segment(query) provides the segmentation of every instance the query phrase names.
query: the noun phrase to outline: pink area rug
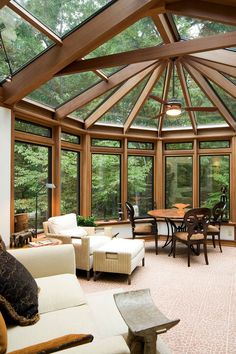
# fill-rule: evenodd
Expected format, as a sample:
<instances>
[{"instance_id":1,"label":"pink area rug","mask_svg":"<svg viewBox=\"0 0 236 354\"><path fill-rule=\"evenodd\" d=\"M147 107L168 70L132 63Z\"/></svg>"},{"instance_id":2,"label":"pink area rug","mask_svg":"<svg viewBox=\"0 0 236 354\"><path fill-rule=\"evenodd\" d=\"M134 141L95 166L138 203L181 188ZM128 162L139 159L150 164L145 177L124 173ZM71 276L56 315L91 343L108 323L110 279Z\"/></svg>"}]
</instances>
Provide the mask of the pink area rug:
<instances>
[{"instance_id":1,"label":"pink area rug","mask_svg":"<svg viewBox=\"0 0 236 354\"><path fill-rule=\"evenodd\" d=\"M180 318L180 324L161 336L173 354L236 354L236 248L223 247L223 253L219 253L219 248L214 249L210 244L208 248L209 266L205 265L203 253L199 256L191 255L191 268L187 268L187 260L184 245L178 244L176 258L168 257L169 248L160 248L164 244L159 242L159 255L155 256L154 243L146 242L145 268L140 265L133 273L131 286L127 284L127 277L123 275L103 273L95 283L92 279L88 282L83 273L79 274L79 278L84 291L88 293L122 287L124 291L145 288L150 288L152 297L155 303L164 314L170 319Z\"/></svg>"}]
</instances>

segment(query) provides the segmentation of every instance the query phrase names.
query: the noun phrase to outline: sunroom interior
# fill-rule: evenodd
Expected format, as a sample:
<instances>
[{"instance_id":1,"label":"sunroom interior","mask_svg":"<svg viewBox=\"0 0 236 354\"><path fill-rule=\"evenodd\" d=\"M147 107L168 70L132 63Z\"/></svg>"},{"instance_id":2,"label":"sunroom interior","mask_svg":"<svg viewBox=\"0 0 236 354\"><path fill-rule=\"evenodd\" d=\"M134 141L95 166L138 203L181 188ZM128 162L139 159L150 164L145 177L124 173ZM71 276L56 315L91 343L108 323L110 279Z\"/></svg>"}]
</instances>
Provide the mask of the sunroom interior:
<instances>
[{"instance_id":1,"label":"sunroom interior","mask_svg":"<svg viewBox=\"0 0 236 354\"><path fill-rule=\"evenodd\" d=\"M43 231L43 223L50 217L73 213L96 222L97 226L112 226L113 232L121 238L133 238L125 204L128 200L135 208L137 215L145 217L150 210L173 208L174 204L185 204L189 208L212 207L223 198L226 203L221 229L221 240L223 247L232 251L236 245L236 74L236 5L234 0L201 0L197 2L184 0L108 0L84 1L0 0L0 161L1 171L0 194L1 217L0 222L0 234L9 248L11 235L26 229L37 230L35 237ZM167 233L165 221L158 219L158 233L161 241L165 242ZM218 352L233 353L235 341L230 335L226 339L226 349ZM207 349L190 350L189 353L217 353L208 345ZM236 324L228 315L228 332ZM204 277L200 268L194 264L191 268ZM176 344L175 338L169 336L172 349ZM169 258L165 257L165 264L169 267ZM180 306L183 318L186 310ZM180 331L176 333L182 338L182 326ZM167 279L174 272L168 271ZM199 256L201 267L205 266ZM83 287L91 286L91 281ZM154 256L160 261L160 255Z\"/></svg>"},{"instance_id":2,"label":"sunroom interior","mask_svg":"<svg viewBox=\"0 0 236 354\"><path fill-rule=\"evenodd\" d=\"M187 203L192 207L211 206L220 198L222 186L227 188L227 211L225 218L232 227L228 233L228 239L234 244L234 225L236 221L235 198L235 85L235 23L233 1L204 1L191 5L184 1L130 1L128 5L123 1L110 1L86 2L78 6L77 1L60 3L48 2L46 12L44 3L22 0L1 2L1 89L1 155L4 179L1 184L2 200L8 223L4 221L1 232L8 243L10 233L20 229L23 225L16 225L20 214L28 214L31 228L35 223L35 197L39 189L48 182L53 183L57 188L42 191L38 199L38 228L42 228L42 221L50 216L73 212L85 216L93 215L97 221L121 224L128 222L124 202L129 201L138 207L140 216L146 214L148 210L156 208L170 208L175 203ZM180 111L171 116L167 111L173 99Z\"/></svg>"}]
</instances>

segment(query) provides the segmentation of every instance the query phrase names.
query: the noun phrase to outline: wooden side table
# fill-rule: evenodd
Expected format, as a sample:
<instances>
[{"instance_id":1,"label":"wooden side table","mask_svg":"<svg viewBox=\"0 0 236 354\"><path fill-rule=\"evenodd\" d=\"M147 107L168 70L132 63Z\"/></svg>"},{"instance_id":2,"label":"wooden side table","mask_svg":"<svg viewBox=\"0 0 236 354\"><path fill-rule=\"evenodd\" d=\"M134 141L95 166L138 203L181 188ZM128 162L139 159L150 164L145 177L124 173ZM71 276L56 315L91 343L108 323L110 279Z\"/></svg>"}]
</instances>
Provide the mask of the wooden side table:
<instances>
[{"instance_id":1,"label":"wooden side table","mask_svg":"<svg viewBox=\"0 0 236 354\"><path fill-rule=\"evenodd\" d=\"M149 289L143 289L139 290L119 293L113 295L118 309L120 312L129 329L128 334L127 343L132 354L156 354L156 347L157 335L167 332L169 329L178 324L179 319L170 321L155 305L151 297Z\"/></svg>"}]
</instances>

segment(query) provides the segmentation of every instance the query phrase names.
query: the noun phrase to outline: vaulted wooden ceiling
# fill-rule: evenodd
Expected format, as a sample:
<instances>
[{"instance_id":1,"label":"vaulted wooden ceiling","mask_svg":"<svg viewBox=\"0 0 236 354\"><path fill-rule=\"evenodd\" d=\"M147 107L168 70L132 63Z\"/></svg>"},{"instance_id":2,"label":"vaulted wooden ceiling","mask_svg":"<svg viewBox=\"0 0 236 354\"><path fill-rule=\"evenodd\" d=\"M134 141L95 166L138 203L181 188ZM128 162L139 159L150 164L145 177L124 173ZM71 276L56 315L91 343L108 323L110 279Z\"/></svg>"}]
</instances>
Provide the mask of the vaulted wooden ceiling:
<instances>
[{"instance_id":1,"label":"vaulted wooden ceiling","mask_svg":"<svg viewBox=\"0 0 236 354\"><path fill-rule=\"evenodd\" d=\"M91 71L100 80L90 87L82 90L78 95L71 97L65 102L50 109L52 120L60 121L68 116L75 119L78 125L86 130L92 129L102 117L113 109L134 90L138 92L135 100L128 108L126 119L123 119L122 129L124 134L132 130L135 120L152 121L151 127L148 123L142 123L140 127L154 129L160 137L167 121L165 114L165 105L161 102L155 107L153 101L145 112L145 106L151 100L150 95L154 94L162 100L166 101L171 94L171 84L173 89L173 67L175 66L181 94L185 106L194 106L193 97L188 86L194 87L195 96L202 94L210 106L217 107L218 121L212 113L209 119L209 126L229 127L232 131L236 131L236 113L234 116L234 101L236 97L236 53L229 49L236 47L236 1L216 0L202 0L195 2L172 0L123 0L111 1L95 15L64 36L60 36L31 14L18 1L10 0L2 0L0 4L1 11L8 8L26 21L33 27L48 38L53 44L33 60L11 74L11 82L3 80L0 89L0 101L3 106L12 107L17 110L23 102L29 101L30 94L54 78L77 75ZM151 18L161 39L161 43L147 47L89 58L89 54L140 20L148 17ZM221 31L207 36L183 39L175 23L173 15L204 21L210 21L214 23L232 27L230 31ZM196 118L196 112L188 111L181 125L169 123L172 128L181 129L187 121L187 128L192 130L195 135L199 132L201 119ZM80 119L79 110L100 98L105 97L91 111L85 119ZM120 67L109 75L104 73L103 69ZM152 117L144 116L152 110L154 111ZM100 124L106 125L106 121L102 120ZM112 114L112 119L116 120L116 115ZM0 14L1 22L5 19ZM76 111L76 116L69 116ZM173 57L176 62L173 66Z\"/></svg>"}]
</instances>

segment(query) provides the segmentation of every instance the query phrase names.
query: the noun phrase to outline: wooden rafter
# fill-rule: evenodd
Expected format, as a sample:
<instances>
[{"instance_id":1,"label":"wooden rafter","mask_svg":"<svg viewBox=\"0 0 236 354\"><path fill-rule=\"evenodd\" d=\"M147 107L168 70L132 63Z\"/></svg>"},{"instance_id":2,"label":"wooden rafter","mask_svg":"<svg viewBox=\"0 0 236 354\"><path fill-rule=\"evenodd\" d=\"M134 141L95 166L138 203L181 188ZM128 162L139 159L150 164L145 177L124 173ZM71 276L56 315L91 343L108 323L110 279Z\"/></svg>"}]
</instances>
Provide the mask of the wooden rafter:
<instances>
[{"instance_id":1,"label":"wooden rafter","mask_svg":"<svg viewBox=\"0 0 236 354\"><path fill-rule=\"evenodd\" d=\"M236 131L236 123L233 117L232 116L223 104L219 98L209 85L202 75L194 68L188 63L185 61L183 61L182 64L192 77L195 80L202 90L213 104L213 105L217 107L220 113L225 119L228 124Z\"/></svg>"},{"instance_id":2,"label":"wooden rafter","mask_svg":"<svg viewBox=\"0 0 236 354\"><path fill-rule=\"evenodd\" d=\"M148 96L152 90L155 84L157 83L161 76L166 66L166 63L162 63L157 69L155 69L142 92L128 117L124 125L124 132L125 134L132 124L133 121L144 104Z\"/></svg>"},{"instance_id":3,"label":"wooden rafter","mask_svg":"<svg viewBox=\"0 0 236 354\"><path fill-rule=\"evenodd\" d=\"M198 58L205 59L209 61L210 61L227 65L231 66L236 67L235 54L235 52L228 50L221 49L217 50L214 50L206 52L202 52L193 54L191 56Z\"/></svg>"},{"instance_id":4,"label":"wooden rafter","mask_svg":"<svg viewBox=\"0 0 236 354\"><path fill-rule=\"evenodd\" d=\"M83 57L103 43L111 38L139 19L142 14L152 7L160 3L160 12L163 12L163 3L156 0L128 0L119 0L107 8L92 19L66 37L63 41L63 47L55 46L51 48L15 75L11 83L4 83L4 103L9 104L13 104L44 83L52 78L57 72L77 59Z\"/></svg>"},{"instance_id":5,"label":"wooden rafter","mask_svg":"<svg viewBox=\"0 0 236 354\"><path fill-rule=\"evenodd\" d=\"M9 0L8 7L10 8L31 25L41 32L42 33L43 33L54 42L59 45L63 45L61 44L63 43L60 37L58 36L41 22L38 20L22 7L13 0L11 0L10 2Z\"/></svg>"},{"instance_id":6,"label":"wooden rafter","mask_svg":"<svg viewBox=\"0 0 236 354\"><path fill-rule=\"evenodd\" d=\"M191 100L186 82L182 66L178 61L176 64L177 71L182 89L185 101L187 105L188 106L192 106ZM193 111L189 111L186 113L188 113L190 118L193 129L195 136L197 133L197 128L196 123L195 114Z\"/></svg>"},{"instance_id":7,"label":"wooden rafter","mask_svg":"<svg viewBox=\"0 0 236 354\"><path fill-rule=\"evenodd\" d=\"M7 4L11 1L9 0L1 0L0 5L0 9L7 5L9 5Z\"/></svg>"},{"instance_id":8,"label":"wooden rafter","mask_svg":"<svg viewBox=\"0 0 236 354\"><path fill-rule=\"evenodd\" d=\"M163 100L166 101L168 97L168 95L170 84L171 76L173 69L173 63L172 61L168 63L165 80L163 90ZM165 116L163 114L159 119L159 136L161 136L164 119ZM164 113L165 108L163 104L162 104L160 112L161 114Z\"/></svg>"},{"instance_id":9,"label":"wooden rafter","mask_svg":"<svg viewBox=\"0 0 236 354\"><path fill-rule=\"evenodd\" d=\"M101 68L111 67L123 65L127 65L131 63L140 62L150 60L166 59L170 57L176 57L199 52L208 51L215 49L233 46L236 46L236 30L235 32L220 34L222 35L215 35L202 38L193 39L193 40L171 43L160 46L135 50L132 51L115 54L89 59L83 61L79 61L64 69L63 72L71 70L74 72L78 72L86 70L91 70Z\"/></svg>"},{"instance_id":10,"label":"wooden rafter","mask_svg":"<svg viewBox=\"0 0 236 354\"><path fill-rule=\"evenodd\" d=\"M94 86L79 95L58 108L55 112L55 118L60 119L65 117L69 114L87 104L101 95L107 92L113 88L121 84L125 81L129 79L133 76L146 69L150 66L156 63L156 61L149 61L151 62L139 63L127 66L115 74L111 75L108 82L100 82Z\"/></svg>"},{"instance_id":11,"label":"wooden rafter","mask_svg":"<svg viewBox=\"0 0 236 354\"><path fill-rule=\"evenodd\" d=\"M174 34L171 27L167 17L165 14L159 14L153 13L152 16L153 21L155 24L157 28L157 29L161 36L165 44L166 43L173 43L178 40L177 39Z\"/></svg>"},{"instance_id":12,"label":"wooden rafter","mask_svg":"<svg viewBox=\"0 0 236 354\"><path fill-rule=\"evenodd\" d=\"M225 6L225 4L209 3L200 0L196 1L182 0L184 1L179 1L167 4L166 5L166 11L169 12L184 16L194 17L199 18L205 20L211 20L217 22L233 25L235 26L236 20L236 6Z\"/></svg>"},{"instance_id":13,"label":"wooden rafter","mask_svg":"<svg viewBox=\"0 0 236 354\"><path fill-rule=\"evenodd\" d=\"M216 70L223 73L227 74L231 76L236 77L236 67L233 67L219 63L217 63L210 61L198 58L192 57L194 56L189 56L190 59L200 63L206 66Z\"/></svg>"},{"instance_id":14,"label":"wooden rafter","mask_svg":"<svg viewBox=\"0 0 236 354\"><path fill-rule=\"evenodd\" d=\"M231 81L227 79L221 74L217 71L199 63L195 61L189 60L186 59L187 63L188 61L190 65L207 77L224 90L229 93L232 97L236 98L236 86Z\"/></svg>"},{"instance_id":15,"label":"wooden rafter","mask_svg":"<svg viewBox=\"0 0 236 354\"><path fill-rule=\"evenodd\" d=\"M100 106L86 119L85 124L85 128L87 129L91 127L97 120L109 110L117 103L136 86L149 74L151 73L156 66L155 64L154 67L150 67L141 72L124 83L120 89L119 89L111 96Z\"/></svg>"}]
</instances>

